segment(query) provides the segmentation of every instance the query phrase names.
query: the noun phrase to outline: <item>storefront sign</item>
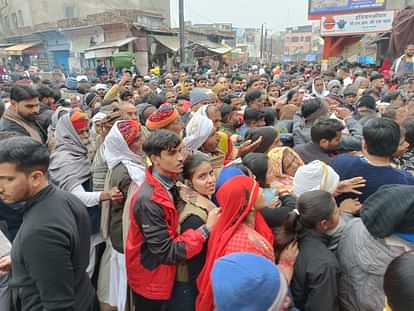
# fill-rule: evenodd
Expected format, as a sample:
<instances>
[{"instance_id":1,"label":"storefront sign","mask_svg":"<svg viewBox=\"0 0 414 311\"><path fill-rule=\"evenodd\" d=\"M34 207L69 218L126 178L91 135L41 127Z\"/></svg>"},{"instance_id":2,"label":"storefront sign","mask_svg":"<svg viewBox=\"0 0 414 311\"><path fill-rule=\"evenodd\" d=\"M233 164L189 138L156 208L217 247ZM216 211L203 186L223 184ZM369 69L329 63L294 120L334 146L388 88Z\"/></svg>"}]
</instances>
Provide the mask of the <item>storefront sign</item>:
<instances>
[{"instance_id":1,"label":"storefront sign","mask_svg":"<svg viewBox=\"0 0 414 311\"><path fill-rule=\"evenodd\" d=\"M371 33L391 31L394 14L394 11L385 11L383 12L378 12L344 15L339 15L324 17L322 17L321 24L321 36L336 36L351 35Z\"/></svg>"},{"instance_id":2,"label":"storefront sign","mask_svg":"<svg viewBox=\"0 0 414 311\"><path fill-rule=\"evenodd\" d=\"M348 14L360 12L375 11L385 10L386 6L386 0L309 0L309 19L318 19L324 15L339 14L343 13Z\"/></svg>"}]
</instances>

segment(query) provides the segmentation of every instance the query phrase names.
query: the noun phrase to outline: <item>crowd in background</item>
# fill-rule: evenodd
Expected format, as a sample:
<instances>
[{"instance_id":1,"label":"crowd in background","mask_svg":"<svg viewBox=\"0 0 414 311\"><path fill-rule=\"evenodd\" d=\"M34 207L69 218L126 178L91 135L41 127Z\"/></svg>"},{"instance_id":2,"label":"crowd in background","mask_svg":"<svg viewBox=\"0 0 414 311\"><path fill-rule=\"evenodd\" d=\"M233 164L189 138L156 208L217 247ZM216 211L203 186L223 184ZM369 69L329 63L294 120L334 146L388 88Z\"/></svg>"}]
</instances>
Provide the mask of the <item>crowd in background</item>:
<instances>
[{"instance_id":1,"label":"crowd in background","mask_svg":"<svg viewBox=\"0 0 414 311\"><path fill-rule=\"evenodd\" d=\"M408 46L405 54L392 65L364 66L344 62L323 73L317 64L301 64L262 66L253 65L217 71L204 67L196 71L159 72L158 68L143 76L124 69L116 80L100 62L94 78L83 76L65 78L57 71L50 81L29 73L1 86L0 153L0 229L12 243L11 253L0 254L0 310L69 310L206 311L247 310L354 311L411 310L414 303L414 89L413 46Z\"/></svg>"}]
</instances>

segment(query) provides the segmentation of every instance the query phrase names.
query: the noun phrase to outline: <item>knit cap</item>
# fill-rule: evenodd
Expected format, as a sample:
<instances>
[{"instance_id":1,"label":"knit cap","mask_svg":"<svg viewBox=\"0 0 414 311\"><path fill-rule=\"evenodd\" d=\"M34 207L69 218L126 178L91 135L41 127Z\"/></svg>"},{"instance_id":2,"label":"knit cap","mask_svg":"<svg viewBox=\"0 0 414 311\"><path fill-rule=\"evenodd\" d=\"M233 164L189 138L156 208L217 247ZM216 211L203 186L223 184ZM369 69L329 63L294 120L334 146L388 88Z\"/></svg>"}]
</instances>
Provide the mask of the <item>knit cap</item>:
<instances>
[{"instance_id":1,"label":"knit cap","mask_svg":"<svg viewBox=\"0 0 414 311\"><path fill-rule=\"evenodd\" d=\"M336 80L332 80L328 83L327 87L328 91L331 91L334 87L338 87L341 88L341 84L340 81Z\"/></svg>"},{"instance_id":2,"label":"knit cap","mask_svg":"<svg viewBox=\"0 0 414 311\"><path fill-rule=\"evenodd\" d=\"M277 266L272 262L264 257L249 253L235 253L219 258L215 263L211 275L214 300L215 307L217 311L256 311L279 310L287 293L287 283Z\"/></svg>"},{"instance_id":3,"label":"knit cap","mask_svg":"<svg viewBox=\"0 0 414 311\"><path fill-rule=\"evenodd\" d=\"M210 102L211 98L208 92L204 89L198 88L194 88L190 93L190 99L192 106L196 105L203 102L207 102L206 103Z\"/></svg>"}]
</instances>

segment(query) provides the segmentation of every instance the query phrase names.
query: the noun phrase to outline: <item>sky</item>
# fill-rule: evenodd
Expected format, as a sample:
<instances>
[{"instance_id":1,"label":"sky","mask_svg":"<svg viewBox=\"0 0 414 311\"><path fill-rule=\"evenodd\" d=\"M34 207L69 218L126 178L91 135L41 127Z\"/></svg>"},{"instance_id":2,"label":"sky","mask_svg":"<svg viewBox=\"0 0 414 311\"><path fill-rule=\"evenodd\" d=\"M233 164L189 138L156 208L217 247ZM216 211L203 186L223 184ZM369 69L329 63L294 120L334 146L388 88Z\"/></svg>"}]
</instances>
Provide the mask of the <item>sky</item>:
<instances>
[{"instance_id":1,"label":"sky","mask_svg":"<svg viewBox=\"0 0 414 311\"><path fill-rule=\"evenodd\" d=\"M260 28L262 23L266 23L267 28L276 31L282 31L287 27L304 25L309 24L307 17L307 4L308 0L184 0L185 14L185 21L189 20L195 23L212 23L216 22L231 23L237 27L250 28ZM173 26L178 26L178 0L171 0L171 22Z\"/></svg>"}]
</instances>

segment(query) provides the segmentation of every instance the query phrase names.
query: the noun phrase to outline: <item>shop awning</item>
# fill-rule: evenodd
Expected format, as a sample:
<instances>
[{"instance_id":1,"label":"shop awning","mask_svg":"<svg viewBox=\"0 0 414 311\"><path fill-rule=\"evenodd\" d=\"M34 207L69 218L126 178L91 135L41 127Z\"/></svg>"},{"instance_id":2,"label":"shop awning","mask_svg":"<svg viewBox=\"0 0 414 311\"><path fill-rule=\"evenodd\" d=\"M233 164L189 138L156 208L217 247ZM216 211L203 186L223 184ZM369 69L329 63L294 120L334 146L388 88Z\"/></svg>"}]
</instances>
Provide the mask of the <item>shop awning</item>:
<instances>
[{"instance_id":1,"label":"shop awning","mask_svg":"<svg viewBox=\"0 0 414 311\"><path fill-rule=\"evenodd\" d=\"M28 53L29 51L30 50L37 46L41 44L41 42L33 42L31 43L25 43L14 45L10 47L5 48L4 51L8 54L6 55L15 56L20 56L26 54L35 54L33 53Z\"/></svg>"},{"instance_id":2,"label":"shop awning","mask_svg":"<svg viewBox=\"0 0 414 311\"><path fill-rule=\"evenodd\" d=\"M197 41L191 40L193 43L193 45L197 45L213 53L223 55L228 53L232 51L234 48L227 45L220 44L210 41Z\"/></svg>"},{"instance_id":3,"label":"shop awning","mask_svg":"<svg viewBox=\"0 0 414 311\"><path fill-rule=\"evenodd\" d=\"M174 52L176 52L180 49L180 45L179 38L176 36L157 35L153 35L153 38L161 44L170 50Z\"/></svg>"},{"instance_id":4,"label":"shop awning","mask_svg":"<svg viewBox=\"0 0 414 311\"><path fill-rule=\"evenodd\" d=\"M135 37L131 37L129 38L128 38L120 40L108 42L104 42L95 46L89 48L84 51L86 52L98 50L107 49L112 49L119 48L133 41L139 39Z\"/></svg>"}]
</instances>

